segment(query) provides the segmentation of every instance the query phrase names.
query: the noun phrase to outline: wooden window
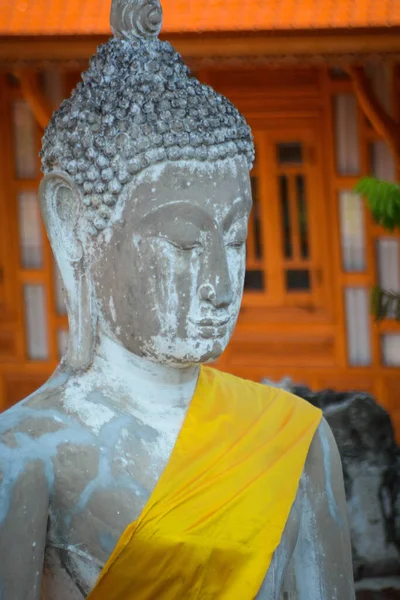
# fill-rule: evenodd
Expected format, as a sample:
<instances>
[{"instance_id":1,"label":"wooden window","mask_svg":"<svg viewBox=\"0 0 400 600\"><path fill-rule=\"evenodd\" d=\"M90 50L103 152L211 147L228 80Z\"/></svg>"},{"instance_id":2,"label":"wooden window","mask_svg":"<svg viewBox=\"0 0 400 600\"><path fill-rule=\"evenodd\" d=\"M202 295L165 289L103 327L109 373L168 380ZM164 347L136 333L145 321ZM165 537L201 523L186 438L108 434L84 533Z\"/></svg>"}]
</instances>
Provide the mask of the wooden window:
<instances>
[{"instance_id":1,"label":"wooden window","mask_svg":"<svg viewBox=\"0 0 400 600\"><path fill-rule=\"evenodd\" d=\"M394 367L400 367L400 334L384 334L381 336L382 352L382 361L385 366Z\"/></svg>"},{"instance_id":2,"label":"wooden window","mask_svg":"<svg viewBox=\"0 0 400 600\"><path fill-rule=\"evenodd\" d=\"M29 105L23 97L17 81L13 78L8 80L12 85L6 86L7 102L11 123L9 127L12 159L12 172L8 175L13 179L10 186L14 199L14 217L15 237L18 241L18 268L14 301L19 304L20 324L18 346L22 360L30 364L36 364L42 373L43 365L51 371L58 362L61 346L65 346L65 335L61 343L62 333L68 326L62 288L40 213L37 191L41 177L38 153L43 132L36 122ZM45 77L47 89L54 92L55 87L51 85L51 77ZM56 79L59 84L59 73ZM53 97L52 106L56 102Z\"/></svg>"},{"instance_id":3,"label":"wooden window","mask_svg":"<svg viewBox=\"0 0 400 600\"><path fill-rule=\"evenodd\" d=\"M394 157L387 144L384 140L376 140L371 142L369 146L370 152L370 167L372 175L379 179L392 182L396 181L396 173Z\"/></svg>"},{"instance_id":4,"label":"wooden window","mask_svg":"<svg viewBox=\"0 0 400 600\"><path fill-rule=\"evenodd\" d=\"M306 188L303 174L279 174L279 188L283 245L282 249L285 262L299 260L298 268L290 268L292 265L286 265L284 279L286 292L301 290L307 291L311 289L310 271L307 267L306 262L309 257L309 244ZM281 165L288 164L302 164L301 156L302 152L302 145L297 143L299 151L298 162L286 163L279 162ZM300 262L304 261L304 269Z\"/></svg>"},{"instance_id":5,"label":"wooden window","mask_svg":"<svg viewBox=\"0 0 400 600\"><path fill-rule=\"evenodd\" d=\"M358 129L357 104L354 94L337 94L334 99L335 122L336 140L336 162L337 170L340 175L356 175L360 173L360 158Z\"/></svg>"},{"instance_id":6,"label":"wooden window","mask_svg":"<svg viewBox=\"0 0 400 600\"><path fill-rule=\"evenodd\" d=\"M348 191L341 191L339 194L339 205L341 232L342 262L343 270L347 272L361 272L366 270L366 255L365 224L364 213L365 209L364 202L360 196Z\"/></svg>"},{"instance_id":7,"label":"wooden window","mask_svg":"<svg viewBox=\"0 0 400 600\"><path fill-rule=\"evenodd\" d=\"M18 194L19 233L21 264L23 268L40 269L43 264L43 245L41 221L37 194L33 191L23 191Z\"/></svg>"},{"instance_id":8,"label":"wooden window","mask_svg":"<svg viewBox=\"0 0 400 600\"><path fill-rule=\"evenodd\" d=\"M277 160L278 164L283 165L299 165L303 164L303 147L301 142L295 142L284 142L276 144L277 156Z\"/></svg>"},{"instance_id":9,"label":"wooden window","mask_svg":"<svg viewBox=\"0 0 400 600\"><path fill-rule=\"evenodd\" d=\"M370 302L368 289L360 287L360 288L347 287L345 290L345 297L347 328L347 340L349 364L353 366L369 366L371 363L371 347L369 315L369 308Z\"/></svg>"},{"instance_id":10,"label":"wooden window","mask_svg":"<svg viewBox=\"0 0 400 600\"><path fill-rule=\"evenodd\" d=\"M25 325L26 329L26 345L28 358L32 360L47 360L49 357L48 338L47 323L47 312L45 292L45 287L41 284L24 284Z\"/></svg>"},{"instance_id":11,"label":"wooden window","mask_svg":"<svg viewBox=\"0 0 400 600\"><path fill-rule=\"evenodd\" d=\"M317 230L320 170L318 144L315 138L315 123L311 121L301 121L301 126L296 129L275 128L255 129L256 151L257 160L251 175L253 198L253 208L250 219L247 249L247 268L245 286L244 305L287 307L306 306L315 310L321 305L321 291L323 287L322 262L319 250L323 225Z\"/></svg>"},{"instance_id":12,"label":"wooden window","mask_svg":"<svg viewBox=\"0 0 400 600\"><path fill-rule=\"evenodd\" d=\"M387 237L378 237L376 241L377 253L378 275L379 284L383 289L399 293L400 291L400 269L399 254L400 250L399 245L399 239Z\"/></svg>"},{"instance_id":13,"label":"wooden window","mask_svg":"<svg viewBox=\"0 0 400 600\"><path fill-rule=\"evenodd\" d=\"M22 99L15 99L12 106L12 117L14 144L14 168L17 179L35 179L38 172L36 149L37 149L36 128L35 120L27 102Z\"/></svg>"},{"instance_id":14,"label":"wooden window","mask_svg":"<svg viewBox=\"0 0 400 600\"><path fill-rule=\"evenodd\" d=\"M247 264L244 288L247 291L260 291L265 290L266 286L265 273L263 268L264 254L262 235L262 218L260 202L260 188L258 163L257 158L251 174L251 183L253 203L252 210L250 215L248 229L247 252Z\"/></svg>"},{"instance_id":15,"label":"wooden window","mask_svg":"<svg viewBox=\"0 0 400 600\"><path fill-rule=\"evenodd\" d=\"M380 61L374 64L370 62L365 68L373 90L381 104L389 114L392 114L393 108L392 77L392 66L389 61L387 63Z\"/></svg>"},{"instance_id":16,"label":"wooden window","mask_svg":"<svg viewBox=\"0 0 400 600\"><path fill-rule=\"evenodd\" d=\"M58 356L60 360L64 355L67 349L68 344L68 340L69 334L67 329L58 329L57 333L58 351Z\"/></svg>"},{"instance_id":17,"label":"wooden window","mask_svg":"<svg viewBox=\"0 0 400 600\"><path fill-rule=\"evenodd\" d=\"M391 401L386 390L392 385L386 377L386 368L400 367L400 325L392 312L383 322L374 323L370 311L371 289L378 283L384 290L400 292L400 239L397 232L388 232L374 222L364 200L350 192L360 177L370 174L387 181L396 181L397 175L394 158L386 143L363 114L354 97L351 83L337 82L331 79L333 130L335 134L335 163L334 186L338 201L338 220L341 244L341 274L339 279L343 295L343 314L345 321L345 344L347 365L355 369L373 367L376 388L379 400L388 405ZM382 105L392 114L393 108L389 71L384 64L367 69L373 88ZM395 418L400 427L400 412ZM395 104L399 107L399 96Z\"/></svg>"}]
</instances>

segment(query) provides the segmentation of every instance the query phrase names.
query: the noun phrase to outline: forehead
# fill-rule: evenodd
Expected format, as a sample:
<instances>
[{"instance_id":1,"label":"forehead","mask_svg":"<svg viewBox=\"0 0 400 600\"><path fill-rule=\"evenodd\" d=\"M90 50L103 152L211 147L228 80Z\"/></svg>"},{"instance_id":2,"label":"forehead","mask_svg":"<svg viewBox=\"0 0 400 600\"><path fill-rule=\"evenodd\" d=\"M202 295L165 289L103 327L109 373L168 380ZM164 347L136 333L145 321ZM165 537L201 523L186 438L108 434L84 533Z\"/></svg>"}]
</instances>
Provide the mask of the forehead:
<instances>
[{"instance_id":1,"label":"forehead","mask_svg":"<svg viewBox=\"0 0 400 600\"><path fill-rule=\"evenodd\" d=\"M246 161L242 156L213 163L189 161L177 163L165 163L159 167L151 167L142 173L130 191L128 200L124 209L132 213L135 220L139 220L160 209L168 210L169 204L174 211L174 205L185 203L193 205L206 212L215 219L223 218L233 207L245 214L249 212L251 205L251 193L249 173Z\"/></svg>"}]
</instances>

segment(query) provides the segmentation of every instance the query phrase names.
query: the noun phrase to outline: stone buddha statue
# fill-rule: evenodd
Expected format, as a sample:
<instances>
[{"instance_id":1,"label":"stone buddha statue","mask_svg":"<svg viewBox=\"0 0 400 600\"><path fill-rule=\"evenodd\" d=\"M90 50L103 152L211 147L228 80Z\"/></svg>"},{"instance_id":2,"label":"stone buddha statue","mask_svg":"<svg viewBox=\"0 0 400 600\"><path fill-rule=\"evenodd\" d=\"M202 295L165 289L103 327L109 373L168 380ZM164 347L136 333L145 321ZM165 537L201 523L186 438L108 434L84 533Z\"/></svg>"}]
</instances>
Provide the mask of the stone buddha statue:
<instances>
[{"instance_id":1,"label":"stone buddha statue","mask_svg":"<svg viewBox=\"0 0 400 600\"><path fill-rule=\"evenodd\" d=\"M162 16L158 0L114 0L111 12L112 38L99 48L70 98L62 103L45 132L41 154L44 176L39 190L42 213L65 288L70 330L69 348L55 373L41 389L0 416L0 596L2 600L158 599L257 599L350 600L354 597L351 558L341 466L332 433L315 409L288 393L234 378L204 365L217 359L227 346L240 309L245 270L245 246L251 199L249 172L254 155L251 132L244 119L228 100L193 78L179 56L169 44L158 40Z\"/></svg>"}]
</instances>

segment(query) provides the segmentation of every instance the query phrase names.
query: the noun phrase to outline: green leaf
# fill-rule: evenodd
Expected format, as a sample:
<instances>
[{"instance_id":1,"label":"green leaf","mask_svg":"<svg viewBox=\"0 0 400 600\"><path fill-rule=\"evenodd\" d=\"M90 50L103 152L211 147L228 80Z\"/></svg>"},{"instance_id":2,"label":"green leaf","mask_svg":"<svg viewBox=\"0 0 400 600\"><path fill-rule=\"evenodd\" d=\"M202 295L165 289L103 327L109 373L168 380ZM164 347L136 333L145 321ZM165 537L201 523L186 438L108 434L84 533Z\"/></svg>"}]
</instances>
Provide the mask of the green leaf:
<instances>
[{"instance_id":1,"label":"green leaf","mask_svg":"<svg viewBox=\"0 0 400 600\"><path fill-rule=\"evenodd\" d=\"M394 183L383 181L373 177L363 177L357 184L354 189L355 192L365 197L373 217L376 222L391 231L396 228L400 231L400 186Z\"/></svg>"},{"instance_id":2,"label":"green leaf","mask_svg":"<svg viewBox=\"0 0 400 600\"><path fill-rule=\"evenodd\" d=\"M372 291L371 300L371 305L372 313L375 318L375 320L379 322L388 317L394 316L399 322L400 318L400 293L384 290L377 285Z\"/></svg>"}]
</instances>

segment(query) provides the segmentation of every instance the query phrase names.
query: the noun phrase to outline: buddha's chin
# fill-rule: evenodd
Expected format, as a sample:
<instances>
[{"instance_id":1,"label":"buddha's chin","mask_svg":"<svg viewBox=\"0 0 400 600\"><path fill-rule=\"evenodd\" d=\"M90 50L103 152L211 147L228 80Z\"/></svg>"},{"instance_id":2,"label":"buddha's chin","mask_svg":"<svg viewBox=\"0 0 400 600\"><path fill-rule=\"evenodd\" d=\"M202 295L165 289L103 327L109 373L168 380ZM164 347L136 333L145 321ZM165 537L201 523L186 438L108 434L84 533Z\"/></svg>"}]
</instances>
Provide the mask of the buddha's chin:
<instances>
[{"instance_id":1,"label":"buddha's chin","mask_svg":"<svg viewBox=\"0 0 400 600\"><path fill-rule=\"evenodd\" d=\"M215 362L221 356L224 351L226 346L221 346L220 342L216 342L215 348L207 354L203 356L201 360L200 359L200 364L205 364Z\"/></svg>"},{"instance_id":2,"label":"buddha's chin","mask_svg":"<svg viewBox=\"0 0 400 600\"><path fill-rule=\"evenodd\" d=\"M216 361L224 351L229 341L229 335L222 338L210 338L182 339L176 338L173 342L158 338L157 340L153 339L153 343L146 345L144 355L151 360L158 363L179 366L210 363Z\"/></svg>"}]
</instances>

